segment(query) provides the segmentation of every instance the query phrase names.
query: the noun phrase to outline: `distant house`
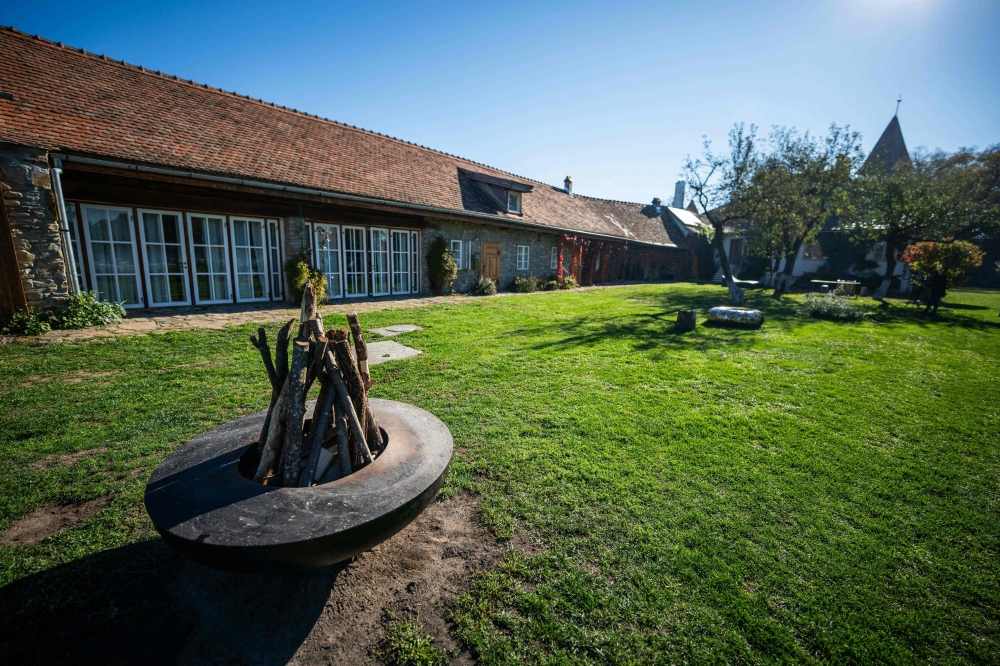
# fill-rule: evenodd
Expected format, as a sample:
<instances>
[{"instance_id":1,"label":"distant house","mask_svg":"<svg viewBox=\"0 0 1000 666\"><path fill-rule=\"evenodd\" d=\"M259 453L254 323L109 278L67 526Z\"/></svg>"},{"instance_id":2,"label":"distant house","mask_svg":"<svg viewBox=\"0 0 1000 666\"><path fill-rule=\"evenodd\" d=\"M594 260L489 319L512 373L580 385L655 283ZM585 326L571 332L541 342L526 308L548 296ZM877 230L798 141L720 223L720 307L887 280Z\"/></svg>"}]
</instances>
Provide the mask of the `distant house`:
<instances>
[{"instance_id":1,"label":"distant house","mask_svg":"<svg viewBox=\"0 0 1000 666\"><path fill-rule=\"evenodd\" d=\"M910 159L897 116L893 116L864 163L861 169L876 168L891 172L899 163ZM801 247L794 263L793 276L798 278L804 275L819 273L828 263L830 250L837 246L836 219L831 219L817 236L816 240ZM877 243L870 248L859 267L852 260L842 267L845 275L865 276L870 275L884 275L886 268L885 243ZM740 273L744 265L743 239L737 235L724 241L735 275L757 279L757 275L745 276ZM898 262L894 274L898 279L892 289L909 290L908 267L902 262ZM767 270L761 280L769 286L775 284L784 272L785 260L781 258L775 270ZM722 281L720 268L716 275L716 281Z\"/></svg>"},{"instance_id":2,"label":"distant house","mask_svg":"<svg viewBox=\"0 0 1000 666\"><path fill-rule=\"evenodd\" d=\"M4 198L0 211L0 321L20 306L56 306L77 290L92 289L131 308L282 301L286 296L282 265L300 252L327 275L329 299L400 298L430 292L425 260L429 241L443 236L460 266L455 289L468 289L482 273L505 288L518 276L550 276L561 267L584 283L688 277L691 269L687 213L669 207L597 199L573 193L572 180L553 186L418 145L87 52L7 28L0 28L0 178Z\"/></svg>"}]
</instances>

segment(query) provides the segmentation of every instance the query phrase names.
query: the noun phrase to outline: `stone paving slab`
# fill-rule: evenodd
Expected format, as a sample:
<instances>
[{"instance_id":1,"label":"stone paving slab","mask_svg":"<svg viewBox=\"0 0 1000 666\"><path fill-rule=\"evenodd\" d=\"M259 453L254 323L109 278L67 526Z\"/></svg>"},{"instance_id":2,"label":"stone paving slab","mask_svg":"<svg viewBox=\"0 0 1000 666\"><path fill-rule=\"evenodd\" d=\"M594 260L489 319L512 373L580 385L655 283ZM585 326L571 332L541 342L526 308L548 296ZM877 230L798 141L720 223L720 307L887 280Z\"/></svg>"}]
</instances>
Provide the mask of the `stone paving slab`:
<instances>
[{"instance_id":1,"label":"stone paving slab","mask_svg":"<svg viewBox=\"0 0 1000 666\"><path fill-rule=\"evenodd\" d=\"M381 328L375 328L370 330L385 337L391 337L403 333L420 330L423 330L423 327L415 324L399 324Z\"/></svg>"},{"instance_id":2,"label":"stone paving slab","mask_svg":"<svg viewBox=\"0 0 1000 666\"><path fill-rule=\"evenodd\" d=\"M369 365L374 365L396 360L400 360L413 357L423 353L422 351L407 346L397 342L389 340L370 343L367 346L369 356L368 361Z\"/></svg>"}]
</instances>

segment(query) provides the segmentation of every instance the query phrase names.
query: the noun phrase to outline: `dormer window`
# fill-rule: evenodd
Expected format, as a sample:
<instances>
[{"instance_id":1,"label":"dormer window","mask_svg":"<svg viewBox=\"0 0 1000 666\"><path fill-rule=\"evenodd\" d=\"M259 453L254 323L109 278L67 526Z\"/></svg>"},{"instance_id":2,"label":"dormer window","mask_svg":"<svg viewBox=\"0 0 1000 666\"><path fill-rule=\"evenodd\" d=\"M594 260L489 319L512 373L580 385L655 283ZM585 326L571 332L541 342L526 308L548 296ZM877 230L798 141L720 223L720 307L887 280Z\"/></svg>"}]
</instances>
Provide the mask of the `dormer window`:
<instances>
[{"instance_id":1,"label":"dormer window","mask_svg":"<svg viewBox=\"0 0 1000 666\"><path fill-rule=\"evenodd\" d=\"M507 207L509 213L514 213L521 214L521 192L508 191L507 199L508 203Z\"/></svg>"}]
</instances>

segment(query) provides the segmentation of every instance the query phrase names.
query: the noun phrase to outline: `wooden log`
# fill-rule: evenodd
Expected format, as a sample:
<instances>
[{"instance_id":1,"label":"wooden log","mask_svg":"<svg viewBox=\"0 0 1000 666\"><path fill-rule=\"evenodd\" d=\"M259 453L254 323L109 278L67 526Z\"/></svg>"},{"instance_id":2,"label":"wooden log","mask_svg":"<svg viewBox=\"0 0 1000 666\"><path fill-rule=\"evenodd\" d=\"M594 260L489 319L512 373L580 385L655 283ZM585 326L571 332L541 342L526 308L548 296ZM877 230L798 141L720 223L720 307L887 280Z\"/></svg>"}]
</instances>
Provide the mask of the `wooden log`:
<instances>
[{"instance_id":1,"label":"wooden log","mask_svg":"<svg viewBox=\"0 0 1000 666\"><path fill-rule=\"evenodd\" d=\"M279 386L283 386L289 371L289 361L288 352L289 340L291 333L291 328L295 320L289 320L278 332L275 351L275 363L276 375Z\"/></svg>"},{"instance_id":2,"label":"wooden log","mask_svg":"<svg viewBox=\"0 0 1000 666\"><path fill-rule=\"evenodd\" d=\"M312 480L313 483L318 483L328 469L332 466L337 467L339 472L339 465L337 462L337 451L334 443L334 448L320 447L320 454L318 464Z\"/></svg>"},{"instance_id":3,"label":"wooden log","mask_svg":"<svg viewBox=\"0 0 1000 666\"><path fill-rule=\"evenodd\" d=\"M272 389L272 395L276 395L280 390L281 385L277 382L277 374L272 359L270 348L267 343L265 328L261 327L258 330L258 336L250 335L250 340L253 346L260 352Z\"/></svg>"},{"instance_id":4,"label":"wooden log","mask_svg":"<svg viewBox=\"0 0 1000 666\"><path fill-rule=\"evenodd\" d=\"M292 362L287 384L288 396L285 413L285 441L282 453L283 464L282 485L286 487L296 486L299 479L299 463L301 452L306 379L308 372L308 366L311 360L309 342L295 341L293 348Z\"/></svg>"},{"instance_id":5,"label":"wooden log","mask_svg":"<svg viewBox=\"0 0 1000 666\"><path fill-rule=\"evenodd\" d=\"M343 412L347 422L348 430L358 446L359 466L370 463L372 459L371 453L364 436L364 432L362 428L342 374L335 361L334 352L328 350L324 360L326 371L336 385L336 393L335 402Z\"/></svg>"},{"instance_id":6,"label":"wooden log","mask_svg":"<svg viewBox=\"0 0 1000 666\"><path fill-rule=\"evenodd\" d=\"M331 419L331 411L335 397L336 388L331 378L326 376L321 377L322 387L314 408L308 461L299 481L300 487L308 487L312 482L316 472L328 427ZM322 338L324 350L326 339Z\"/></svg>"},{"instance_id":7,"label":"wooden log","mask_svg":"<svg viewBox=\"0 0 1000 666\"><path fill-rule=\"evenodd\" d=\"M317 316L317 306L315 289L310 281L305 283L303 290L303 294L301 302L300 322L305 323Z\"/></svg>"},{"instance_id":8,"label":"wooden log","mask_svg":"<svg viewBox=\"0 0 1000 666\"><path fill-rule=\"evenodd\" d=\"M280 453L285 439L285 425L286 421L285 414L289 390L288 385L287 377L278 400L273 408L266 438L261 449L260 459L253 480L258 483L263 483L267 475L271 472Z\"/></svg>"},{"instance_id":9,"label":"wooden log","mask_svg":"<svg viewBox=\"0 0 1000 666\"><path fill-rule=\"evenodd\" d=\"M334 349L338 364L346 382L351 399L360 418L366 440L370 449L377 455L384 448L379 427L375 418L369 407L367 395L361 376L350 353L346 330L340 329L334 332L331 345Z\"/></svg>"},{"instance_id":10,"label":"wooden log","mask_svg":"<svg viewBox=\"0 0 1000 666\"><path fill-rule=\"evenodd\" d=\"M347 318L354 343L358 368L366 393L372 387L368 366L368 355L367 346L363 336L357 313L348 313Z\"/></svg>"},{"instance_id":11,"label":"wooden log","mask_svg":"<svg viewBox=\"0 0 1000 666\"><path fill-rule=\"evenodd\" d=\"M674 328L675 332L687 332L695 329L696 325L696 310L679 310L677 316Z\"/></svg>"},{"instance_id":12,"label":"wooden log","mask_svg":"<svg viewBox=\"0 0 1000 666\"><path fill-rule=\"evenodd\" d=\"M335 402L335 446L338 452L329 466L318 479L316 483L327 483L349 475L352 471L348 441L346 420L343 412L339 404Z\"/></svg>"}]
</instances>

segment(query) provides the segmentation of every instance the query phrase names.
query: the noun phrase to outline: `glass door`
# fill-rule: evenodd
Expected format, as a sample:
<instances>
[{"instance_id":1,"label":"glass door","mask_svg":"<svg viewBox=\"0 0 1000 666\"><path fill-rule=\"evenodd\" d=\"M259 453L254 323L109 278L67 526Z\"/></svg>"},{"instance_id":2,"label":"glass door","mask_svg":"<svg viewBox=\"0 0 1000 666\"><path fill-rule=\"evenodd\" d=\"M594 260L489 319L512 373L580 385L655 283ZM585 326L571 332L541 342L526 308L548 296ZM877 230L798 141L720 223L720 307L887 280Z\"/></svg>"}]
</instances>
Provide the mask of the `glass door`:
<instances>
[{"instance_id":1,"label":"glass door","mask_svg":"<svg viewBox=\"0 0 1000 666\"><path fill-rule=\"evenodd\" d=\"M271 279L271 296L272 300L281 300L283 296L282 283L282 265L279 239L280 229L278 220L268 220L269 260Z\"/></svg>"},{"instance_id":2,"label":"glass door","mask_svg":"<svg viewBox=\"0 0 1000 666\"><path fill-rule=\"evenodd\" d=\"M415 231L410 231L410 251L411 293L415 294L419 293L420 286L419 279L419 256L418 252L419 244L419 232Z\"/></svg>"},{"instance_id":3,"label":"glass door","mask_svg":"<svg viewBox=\"0 0 1000 666\"><path fill-rule=\"evenodd\" d=\"M347 297L367 296L366 248L365 229L358 227L343 227L343 242L344 274L345 279L344 292Z\"/></svg>"},{"instance_id":4,"label":"glass door","mask_svg":"<svg viewBox=\"0 0 1000 666\"><path fill-rule=\"evenodd\" d=\"M381 296L390 294L389 275L389 253L388 230L373 228L371 232L372 288L372 296Z\"/></svg>"},{"instance_id":5,"label":"glass door","mask_svg":"<svg viewBox=\"0 0 1000 666\"><path fill-rule=\"evenodd\" d=\"M138 260L134 241L132 216L129 209L86 205L82 207L85 220L84 229L91 259L90 267L92 282L103 300L124 303L125 307L142 307L144 303L139 290L138 275Z\"/></svg>"},{"instance_id":6,"label":"glass door","mask_svg":"<svg viewBox=\"0 0 1000 666\"><path fill-rule=\"evenodd\" d=\"M188 281L186 251L183 244L180 213L157 211L139 210L140 232L146 271L145 278L151 306L185 305L190 303Z\"/></svg>"},{"instance_id":7,"label":"glass door","mask_svg":"<svg viewBox=\"0 0 1000 666\"><path fill-rule=\"evenodd\" d=\"M316 263L317 268L323 272L327 281L327 299L343 298L343 294L340 249L340 229L337 225L314 224Z\"/></svg>"},{"instance_id":8,"label":"glass door","mask_svg":"<svg viewBox=\"0 0 1000 666\"><path fill-rule=\"evenodd\" d=\"M410 290L410 277L409 262L410 256L409 245L410 231L391 230L392 263L392 294L408 294Z\"/></svg>"},{"instance_id":9,"label":"glass door","mask_svg":"<svg viewBox=\"0 0 1000 666\"><path fill-rule=\"evenodd\" d=\"M268 280L266 262L265 235L265 221L261 219L243 218L231 218L233 253L235 258L236 278L236 297L238 302L259 301L268 299L267 284Z\"/></svg>"},{"instance_id":10,"label":"glass door","mask_svg":"<svg viewBox=\"0 0 1000 666\"><path fill-rule=\"evenodd\" d=\"M188 214L188 226L191 254L194 260L195 300L197 304L227 303L232 302L230 289L228 256L225 230L226 224L224 217L206 215Z\"/></svg>"},{"instance_id":11,"label":"glass door","mask_svg":"<svg viewBox=\"0 0 1000 666\"><path fill-rule=\"evenodd\" d=\"M65 206L67 217L67 223L70 231L71 249L73 253L77 279L80 290L85 291L89 289L85 278L85 270L79 230L79 223L76 204L71 202L66 202Z\"/></svg>"}]
</instances>

